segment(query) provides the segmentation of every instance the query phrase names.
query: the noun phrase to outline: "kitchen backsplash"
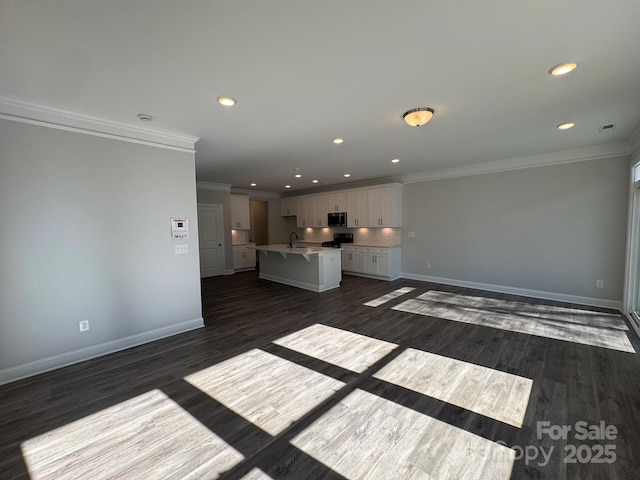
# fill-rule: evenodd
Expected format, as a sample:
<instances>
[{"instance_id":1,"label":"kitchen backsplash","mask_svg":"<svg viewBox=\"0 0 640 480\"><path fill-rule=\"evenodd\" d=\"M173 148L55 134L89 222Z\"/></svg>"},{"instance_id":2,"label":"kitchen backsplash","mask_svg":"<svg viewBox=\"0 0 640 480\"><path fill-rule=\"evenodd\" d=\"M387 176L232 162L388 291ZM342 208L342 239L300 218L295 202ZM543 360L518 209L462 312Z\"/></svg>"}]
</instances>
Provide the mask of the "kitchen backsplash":
<instances>
[{"instance_id":1,"label":"kitchen backsplash","mask_svg":"<svg viewBox=\"0 0 640 480\"><path fill-rule=\"evenodd\" d=\"M249 231L247 230L232 230L232 244L241 244L248 243L248 235Z\"/></svg>"},{"instance_id":2,"label":"kitchen backsplash","mask_svg":"<svg viewBox=\"0 0 640 480\"><path fill-rule=\"evenodd\" d=\"M351 228L331 227L326 228L307 228L303 230L304 238L305 241L318 242L333 240L333 233L354 233L354 243L358 243L378 245L397 245L401 244L401 228L361 228L355 229Z\"/></svg>"}]
</instances>

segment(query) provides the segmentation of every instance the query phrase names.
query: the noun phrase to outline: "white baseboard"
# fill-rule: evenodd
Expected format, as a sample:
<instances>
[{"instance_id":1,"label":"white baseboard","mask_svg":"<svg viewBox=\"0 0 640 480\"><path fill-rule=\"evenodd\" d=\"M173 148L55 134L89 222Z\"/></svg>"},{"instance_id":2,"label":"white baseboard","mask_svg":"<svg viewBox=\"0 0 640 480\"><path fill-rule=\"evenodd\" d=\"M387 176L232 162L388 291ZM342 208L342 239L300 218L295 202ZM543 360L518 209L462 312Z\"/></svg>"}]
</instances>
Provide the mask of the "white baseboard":
<instances>
[{"instance_id":1,"label":"white baseboard","mask_svg":"<svg viewBox=\"0 0 640 480\"><path fill-rule=\"evenodd\" d=\"M231 268L233 269L226 269L223 271L223 275L225 276L229 275L233 275L235 273L235 269Z\"/></svg>"},{"instance_id":2,"label":"white baseboard","mask_svg":"<svg viewBox=\"0 0 640 480\"><path fill-rule=\"evenodd\" d=\"M161 328L111 341L48 357L5 369L0 370L0 385L18 380L91 359L140 345L188 331L204 327L204 321L202 317Z\"/></svg>"},{"instance_id":3,"label":"white baseboard","mask_svg":"<svg viewBox=\"0 0 640 480\"><path fill-rule=\"evenodd\" d=\"M639 323L633 318L632 314L627 312L625 315L629 321L639 338L640 336L640 323Z\"/></svg>"},{"instance_id":4,"label":"white baseboard","mask_svg":"<svg viewBox=\"0 0 640 480\"><path fill-rule=\"evenodd\" d=\"M403 272L402 278L435 283L471 288L501 293L532 297L541 299L552 300L570 303L607 308L621 311L622 306L622 302L604 299L571 295L559 293L534 290L498 285L458 280Z\"/></svg>"}]
</instances>

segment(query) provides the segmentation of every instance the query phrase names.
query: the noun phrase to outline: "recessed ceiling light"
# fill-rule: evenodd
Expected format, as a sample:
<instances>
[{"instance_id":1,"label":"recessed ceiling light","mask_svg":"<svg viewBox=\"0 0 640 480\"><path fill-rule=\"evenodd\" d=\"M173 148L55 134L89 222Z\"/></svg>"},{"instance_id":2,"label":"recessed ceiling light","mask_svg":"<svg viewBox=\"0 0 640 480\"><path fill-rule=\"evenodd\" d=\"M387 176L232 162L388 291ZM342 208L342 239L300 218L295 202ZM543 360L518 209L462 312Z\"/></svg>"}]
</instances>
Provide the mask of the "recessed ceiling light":
<instances>
[{"instance_id":1,"label":"recessed ceiling light","mask_svg":"<svg viewBox=\"0 0 640 480\"><path fill-rule=\"evenodd\" d=\"M342 138L336 137L338 138L333 138L332 141L335 144L340 144L344 142L344 139Z\"/></svg>"},{"instance_id":2,"label":"recessed ceiling light","mask_svg":"<svg viewBox=\"0 0 640 480\"><path fill-rule=\"evenodd\" d=\"M575 125L575 123L571 122L565 122L567 123L563 123L557 126L558 129L565 130L573 128Z\"/></svg>"},{"instance_id":3,"label":"recessed ceiling light","mask_svg":"<svg viewBox=\"0 0 640 480\"><path fill-rule=\"evenodd\" d=\"M291 189L291 185L287 184L286 186L285 184L285 188L289 189L290 187Z\"/></svg>"},{"instance_id":4,"label":"recessed ceiling light","mask_svg":"<svg viewBox=\"0 0 640 480\"><path fill-rule=\"evenodd\" d=\"M313 183L315 184L319 182L319 180L315 179L313 179L312 182Z\"/></svg>"},{"instance_id":5,"label":"recessed ceiling light","mask_svg":"<svg viewBox=\"0 0 640 480\"><path fill-rule=\"evenodd\" d=\"M218 103L219 103L224 106L233 106L236 104L236 100L234 98L226 96L218 96L217 99Z\"/></svg>"},{"instance_id":6,"label":"recessed ceiling light","mask_svg":"<svg viewBox=\"0 0 640 480\"><path fill-rule=\"evenodd\" d=\"M255 183L251 183L250 185L251 187L255 187L258 185Z\"/></svg>"},{"instance_id":7,"label":"recessed ceiling light","mask_svg":"<svg viewBox=\"0 0 640 480\"><path fill-rule=\"evenodd\" d=\"M347 178L351 176L351 174L349 173L344 173L343 176Z\"/></svg>"},{"instance_id":8,"label":"recessed ceiling light","mask_svg":"<svg viewBox=\"0 0 640 480\"><path fill-rule=\"evenodd\" d=\"M293 176L296 178L301 178L302 176L302 174L298 173L297 173Z\"/></svg>"},{"instance_id":9,"label":"recessed ceiling light","mask_svg":"<svg viewBox=\"0 0 640 480\"><path fill-rule=\"evenodd\" d=\"M151 115L144 113L139 113L138 112L137 117L142 121L148 122L151 121L153 117Z\"/></svg>"},{"instance_id":10,"label":"recessed ceiling light","mask_svg":"<svg viewBox=\"0 0 640 480\"><path fill-rule=\"evenodd\" d=\"M400 161L400 159L396 158L395 158L390 161L393 163L399 163Z\"/></svg>"},{"instance_id":11,"label":"recessed ceiling light","mask_svg":"<svg viewBox=\"0 0 640 480\"><path fill-rule=\"evenodd\" d=\"M568 73L572 71L577 67L577 63L571 62L563 63L552 67L549 71L550 74L556 76L560 76Z\"/></svg>"}]
</instances>

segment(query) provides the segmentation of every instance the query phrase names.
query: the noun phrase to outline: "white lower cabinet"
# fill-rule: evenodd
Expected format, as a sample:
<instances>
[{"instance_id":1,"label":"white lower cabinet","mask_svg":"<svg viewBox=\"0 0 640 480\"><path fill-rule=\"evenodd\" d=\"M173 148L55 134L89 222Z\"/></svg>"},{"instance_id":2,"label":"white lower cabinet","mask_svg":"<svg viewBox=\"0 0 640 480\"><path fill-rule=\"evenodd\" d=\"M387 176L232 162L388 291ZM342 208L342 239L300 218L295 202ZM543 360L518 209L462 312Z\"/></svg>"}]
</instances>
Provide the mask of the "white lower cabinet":
<instances>
[{"instance_id":1,"label":"white lower cabinet","mask_svg":"<svg viewBox=\"0 0 640 480\"><path fill-rule=\"evenodd\" d=\"M385 253L386 254L376 253L378 254L368 253L363 253L363 272L366 273L377 275L389 276L389 255Z\"/></svg>"},{"instance_id":2,"label":"white lower cabinet","mask_svg":"<svg viewBox=\"0 0 640 480\"><path fill-rule=\"evenodd\" d=\"M256 253L255 246L233 246L233 267L235 271L254 270L256 265Z\"/></svg>"},{"instance_id":3,"label":"white lower cabinet","mask_svg":"<svg viewBox=\"0 0 640 480\"><path fill-rule=\"evenodd\" d=\"M349 250L343 247L342 256L342 267L343 271L362 271L363 265L363 255L361 251L361 247L350 247Z\"/></svg>"},{"instance_id":4,"label":"white lower cabinet","mask_svg":"<svg viewBox=\"0 0 640 480\"><path fill-rule=\"evenodd\" d=\"M401 262L401 247L373 247L351 246L342 246L342 268L345 273L367 276L389 280L400 278Z\"/></svg>"}]
</instances>

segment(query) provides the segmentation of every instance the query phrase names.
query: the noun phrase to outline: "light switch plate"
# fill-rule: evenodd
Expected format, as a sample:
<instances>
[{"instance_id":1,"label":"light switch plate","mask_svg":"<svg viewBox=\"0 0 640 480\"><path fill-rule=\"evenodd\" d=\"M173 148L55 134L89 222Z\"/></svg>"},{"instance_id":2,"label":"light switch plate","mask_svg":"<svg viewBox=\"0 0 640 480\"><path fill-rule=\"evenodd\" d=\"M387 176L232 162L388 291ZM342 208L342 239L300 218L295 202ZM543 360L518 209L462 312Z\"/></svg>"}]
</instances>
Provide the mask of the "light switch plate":
<instances>
[{"instance_id":1,"label":"light switch plate","mask_svg":"<svg viewBox=\"0 0 640 480\"><path fill-rule=\"evenodd\" d=\"M176 245L175 246L175 254L185 254L189 253L189 251L188 244L178 244Z\"/></svg>"}]
</instances>

